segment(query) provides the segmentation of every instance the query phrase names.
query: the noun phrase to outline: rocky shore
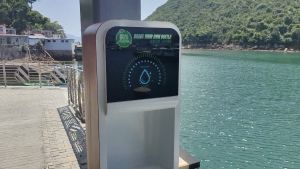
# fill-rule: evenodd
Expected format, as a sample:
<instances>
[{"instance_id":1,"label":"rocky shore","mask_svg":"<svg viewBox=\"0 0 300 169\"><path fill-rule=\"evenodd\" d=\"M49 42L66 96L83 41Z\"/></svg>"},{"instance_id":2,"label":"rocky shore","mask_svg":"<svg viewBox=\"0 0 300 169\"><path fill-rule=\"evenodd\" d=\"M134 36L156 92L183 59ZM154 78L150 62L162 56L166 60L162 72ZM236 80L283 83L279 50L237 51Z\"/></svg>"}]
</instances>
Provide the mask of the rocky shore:
<instances>
[{"instance_id":1,"label":"rocky shore","mask_svg":"<svg viewBox=\"0 0 300 169\"><path fill-rule=\"evenodd\" d=\"M207 45L183 45L183 49L198 49L215 50L237 50L254 51L266 51L283 52L300 52L300 46L299 49L293 48L289 48L282 45L266 46L256 46L258 45L252 46L244 46L229 44L231 45L224 45L212 44L214 45L209 44Z\"/></svg>"}]
</instances>

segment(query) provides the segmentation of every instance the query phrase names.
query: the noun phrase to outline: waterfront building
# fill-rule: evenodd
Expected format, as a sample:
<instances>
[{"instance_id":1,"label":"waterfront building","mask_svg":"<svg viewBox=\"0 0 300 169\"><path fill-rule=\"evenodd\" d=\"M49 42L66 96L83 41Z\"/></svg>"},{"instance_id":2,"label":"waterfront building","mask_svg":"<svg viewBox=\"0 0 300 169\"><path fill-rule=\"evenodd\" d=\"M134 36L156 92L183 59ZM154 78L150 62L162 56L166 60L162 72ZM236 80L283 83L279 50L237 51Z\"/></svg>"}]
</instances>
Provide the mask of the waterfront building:
<instances>
[{"instance_id":1,"label":"waterfront building","mask_svg":"<svg viewBox=\"0 0 300 169\"><path fill-rule=\"evenodd\" d=\"M42 34L46 37L49 38L53 37L53 31L49 30L42 30L41 33Z\"/></svg>"},{"instance_id":2,"label":"waterfront building","mask_svg":"<svg viewBox=\"0 0 300 169\"><path fill-rule=\"evenodd\" d=\"M6 34L9 34L16 35L16 29L14 28L6 28Z\"/></svg>"},{"instance_id":3,"label":"waterfront building","mask_svg":"<svg viewBox=\"0 0 300 169\"><path fill-rule=\"evenodd\" d=\"M3 46L22 46L28 44L28 36L24 35L20 35L6 34L0 34L0 45Z\"/></svg>"},{"instance_id":4,"label":"waterfront building","mask_svg":"<svg viewBox=\"0 0 300 169\"><path fill-rule=\"evenodd\" d=\"M50 54L53 59L58 60L72 60L74 56L75 43L75 39L64 38L60 35L58 34L54 34L54 32L50 30L41 30L43 31L34 30L27 32L27 35L17 35L16 33L16 29L12 28L7 28L5 24L0 24L0 46L7 48L10 47L16 47L20 49L24 46L28 45L32 47L36 46L39 43L43 45L45 50Z\"/></svg>"},{"instance_id":5,"label":"waterfront building","mask_svg":"<svg viewBox=\"0 0 300 169\"><path fill-rule=\"evenodd\" d=\"M5 24L0 24L0 34L9 34L16 35L16 29L14 28L7 28Z\"/></svg>"},{"instance_id":6,"label":"waterfront building","mask_svg":"<svg viewBox=\"0 0 300 169\"><path fill-rule=\"evenodd\" d=\"M55 60L72 60L74 55L74 50L75 46L74 42L76 41L74 39L64 38L47 38L46 40L45 38L44 46L45 48L51 55Z\"/></svg>"},{"instance_id":7,"label":"waterfront building","mask_svg":"<svg viewBox=\"0 0 300 169\"><path fill-rule=\"evenodd\" d=\"M6 26L4 24L0 24L0 34L6 34Z\"/></svg>"},{"instance_id":8,"label":"waterfront building","mask_svg":"<svg viewBox=\"0 0 300 169\"><path fill-rule=\"evenodd\" d=\"M39 42L43 43L46 38L44 35L40 34L36 34L32 35L29 35L28 38L29 42L27 43L31 46L37 45Z\"/></svg>"}]
</instances>

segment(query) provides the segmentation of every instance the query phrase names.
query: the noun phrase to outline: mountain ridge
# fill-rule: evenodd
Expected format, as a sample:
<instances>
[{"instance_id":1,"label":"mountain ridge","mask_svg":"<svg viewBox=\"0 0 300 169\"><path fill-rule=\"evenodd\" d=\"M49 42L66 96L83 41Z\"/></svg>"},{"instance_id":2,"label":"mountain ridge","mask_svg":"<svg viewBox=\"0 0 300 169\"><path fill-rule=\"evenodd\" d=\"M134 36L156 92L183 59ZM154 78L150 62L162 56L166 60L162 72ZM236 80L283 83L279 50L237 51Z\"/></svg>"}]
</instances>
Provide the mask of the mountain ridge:
<instances>
[{"instance_id":1,"label":"mountain ridge","mask_svg":"<svg viewBox=\"0 0 300 169\"><path fill-rule=\"evenodd\" d=\"M255 47L263 49L283 47L298 49L300 49L300 0L287 0L280 2L273 0L215 0L169 0L164 4L145 20L156 20L172 22L178 26L181 31L183 40L183 45L187 46L202 47L236 45L245 48L251 48Z\"/></svg>"}]
</instances>

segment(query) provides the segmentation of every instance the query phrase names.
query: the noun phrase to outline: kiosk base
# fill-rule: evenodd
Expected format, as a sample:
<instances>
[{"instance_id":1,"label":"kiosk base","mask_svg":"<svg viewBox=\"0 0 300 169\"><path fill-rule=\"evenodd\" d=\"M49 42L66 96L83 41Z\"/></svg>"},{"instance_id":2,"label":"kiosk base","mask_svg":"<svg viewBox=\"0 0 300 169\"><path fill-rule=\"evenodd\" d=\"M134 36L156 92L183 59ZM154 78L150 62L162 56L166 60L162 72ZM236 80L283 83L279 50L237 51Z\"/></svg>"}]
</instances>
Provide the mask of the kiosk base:
<instances>
[{"instance_id":1,"label":"kiosk base","mask_svg":"<svg viewBox=\"0 0 300 169\"><path fill-rule=\"evenodd\" d=\"M187 152L181 148L180 149L179 165L179 169L200 169L200 161L197 160L193 157Z\"/></svg>"},{"instance_id":2,"label":"kiosk base","mask_svg":"<svg viewBox=\"0 0 300 169\"><path fill-rule=\"evenodd\" d=\"M174 128L175 124L174 119L175 113L175 108L169 108L167 109L162 109L147 111L133 111L127 112L123 109L121 113L116 110L112 112L109 111L107 117L107 126L108 156L108 169L119 169L121 164L122 169L169 169L174 168L174 154L173 150L174 146Z\"/></svg>"}]
</instances>

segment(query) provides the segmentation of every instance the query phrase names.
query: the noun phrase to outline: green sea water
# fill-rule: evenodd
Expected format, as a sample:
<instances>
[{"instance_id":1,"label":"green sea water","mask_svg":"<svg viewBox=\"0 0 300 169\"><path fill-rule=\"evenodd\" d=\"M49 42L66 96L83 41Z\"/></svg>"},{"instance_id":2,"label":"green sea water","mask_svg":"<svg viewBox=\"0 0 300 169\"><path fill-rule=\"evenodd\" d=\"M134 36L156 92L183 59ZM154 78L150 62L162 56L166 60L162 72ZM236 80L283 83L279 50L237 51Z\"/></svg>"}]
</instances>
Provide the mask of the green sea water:
<instances>
[{"instance_id":1,"label":"green sea water","mask_svg":"<svg viewBox=\"0 0 300 169\"><path fill-rule=\"evenodd\" d=\"M300 169L300 53L255 52L251 51L206 51L193 50L186 51L182 58L181 115L181 145L196 157L201 160L201 169L277 169Z\"/></svg>"}]
</instances>

